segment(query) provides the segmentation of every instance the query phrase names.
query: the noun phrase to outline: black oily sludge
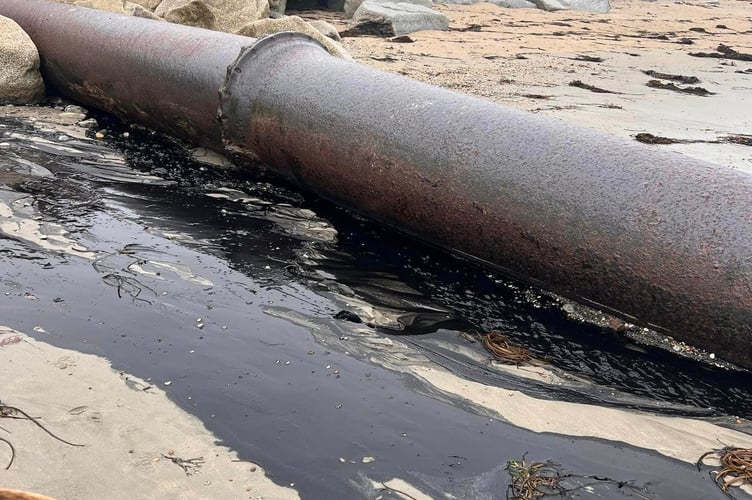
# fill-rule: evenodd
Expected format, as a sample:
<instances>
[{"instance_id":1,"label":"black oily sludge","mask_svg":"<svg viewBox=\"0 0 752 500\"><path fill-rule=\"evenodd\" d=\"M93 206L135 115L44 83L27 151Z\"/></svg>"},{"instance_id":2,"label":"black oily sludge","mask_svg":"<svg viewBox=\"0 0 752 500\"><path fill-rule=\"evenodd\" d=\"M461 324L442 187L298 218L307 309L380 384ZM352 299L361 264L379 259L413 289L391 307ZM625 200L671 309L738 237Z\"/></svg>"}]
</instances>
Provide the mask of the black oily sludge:
<instances>
[{"instance_id":1,"label":"black oily sludge","mask_svg":"<svg viewBox=\"0 0 752 500\"><path fill-rule=\"evenodd\" d=\"M552 367L591 381L594 386L566 391L524 380L513 382L517 388L540 397L637 408L682 415L752 416L752 376L747 371L731 370L679 356L663 348L639 344L612 329L571 320L557 298L497 272L492 272L394 231L379 226L351 212L310 196L302 196L281 179L262 171L217 170L192 162L179 144L144 131L136 133L135 140L122 140L122 130L134 130L112 120L106 122L114 131L107 141L127 154L137 168L149 169L159 162L161 171L191 194L222 185L270 202L313 211L337 229L336 242L323 242L300 233L285 245L278 245L281 236L275 228L247 242L254 229L235 233L249 215L237 216L225 204L216 207L231 212L224 217L205 221L207 225L225 228L218 248L237 249L228 258L237 269L254 269L252 252L237 252L238 248L261 249L271 246L262 241L267 237L279 248L271 267L283 280L298 280L312 291L338 297L355 298L389 316L390 320L371 325L390 335L431 335L411 338L416 348L434 349L429 340L441 336L442 342L468 344L457 332L501 330ZM471 373L481 381L504 385L491 371L478 375L478 369L461 368L467 360L455 359L455 369L467 375ZM257 220L278 221L273 209L251 210ZM630 394L650 401L682 404L681 408L663 407L629 399ZM195 207L196 213L202 212L201 202L178 201L175 207ZM174 161L154 160L150 155L171 156ZM173 214L169 217L176 221L187 214ZM612 396L613 390L624 396Z\"/></svg>"},{"instance_id":2,"label":"black oily sludge","mask_svg":"<svg viewBox=\"0 0 752 500\"><path fill-rule=\"evenodd\" d=\"M332 318L344 307L340 296L358 299L375 310L448 315L475 327L468 290L490 295L482 314L493 321L518 321L520 330L546 335L532 318L537 307L527 301L512 302L514 319L492 305L509 299L472 273L481 270L388 231L374 234L364 221L318 200L301 197L282 183L194 163L179 144L99 116L104 141L87 141L90 154L122 155L130 171L118 169L118 181L78 160L55 154L85 149L56 143L58 136L35 128L32 139L6 137L9 152L52 172L49 178L29 176L0 191L30 211L22 213L53 225L61 218L78 222L69 235L94 254L91 260L65 253L46 252L20 239L7 240L1 255L4 320L33 335L36 324L46 328L45 341L108 357L114 367L160 384L172 380L167 392L176 403L197 416L241 457L259 461L280 482L294 482L304 498L370 497L374 482L401 476L432 496L453 495L499 496L510 480L502 468L508 459L553 459L574 473L609 478L593 486L602 497L620 493L618 481L630 483L629 493L667 499L696 495L721 498L722 493L695 467L620 443L529 432L480 413L459 398L449 400L417 390L411 378L369 362L373 352L347 354L351 323ZM443 362L504 387L523 382L495 375L485 364L442 358ZM457 330L444 330L401 338L415 340L415 348L436 356L443 354L428 341L456 338ZM420 283L429 283L436 290L454 290L458 304L433 294ZM283 310L296 313L301 324L270 313ZM574 398L576 391L559 391L546 397ZM41 152L32 140L40 137L49 141ZM415 264L414 256L438 264ZM555 325L546 324L555 342ZM364 464L365 456L376 456L375 462ZM116 163L94 165L115 168Z\"/></svg>"}]
</instances>

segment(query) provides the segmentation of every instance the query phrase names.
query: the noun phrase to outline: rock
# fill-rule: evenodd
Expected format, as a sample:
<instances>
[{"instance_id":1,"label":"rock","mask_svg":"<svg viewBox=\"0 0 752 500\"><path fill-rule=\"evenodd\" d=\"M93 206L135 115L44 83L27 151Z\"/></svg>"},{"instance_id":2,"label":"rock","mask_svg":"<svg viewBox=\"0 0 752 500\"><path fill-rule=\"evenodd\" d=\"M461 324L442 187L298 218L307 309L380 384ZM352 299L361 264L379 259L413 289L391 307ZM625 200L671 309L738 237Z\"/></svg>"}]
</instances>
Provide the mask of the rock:
<instances>
[{"instance_id":1,"label":"rock","mask_svg":"<svg viewBox=\"0 0 752 500\"><path fill-rule=\"evenodd\" d=\"M270 10L270 16L274 18L281 18L284 14L286 10L287 6L287 0L269 0Z\"/></svg>"},{"instance_id":2,"label":"rock","mask_svg":"<svg viewBox=\"0 0 752 500\"><path fill-rule=\"evenodd\" d=\"M535 4L530 1L526 0L492 0L492 3L504 8L538 8Z\"/></svg>"},{"instance_id":3,"label":"rock","mask_svg":"<svg viewBox=\"0 0 752 500\"><path fill-rule=\"evenodd\" d=\"M133 3L137 4L153 12L157 6L161 3L162 0L132 0L132 4Z\"/></svg>"},{"instance_id":4,"label":"rock","mask_svg":"<svg viewBox=\"0 0 752 500\"><path fill-rule=\"evenodd\" d=\"M601 13L607 13L610 9L610 0L560 0L562 4L569 7L573 10L582 11L587 11Z\"/></svg>"},{"instance_id":5,"label":"rock","mask_svg":"<svg viewBox=\"0 0 752 500\"><path fill-rule=\"evenodd\" d=\"M270 13L270 7L269 0L205 0L214 12L217 20L217 29L224 32L233 33L247 24L255 21L268 18Z\"/></svg>"},{"instance_id":6,"label":"rock","mask_svg":"<svg viewBox=\"0 0 752 500\"><path fill-rule=\"evenodd\" d=\"M313 20L308 22L312 26L318 31L325 36L339 42L341 39L336 27L330 23L322 20Z\"/></svg>"},{"instance_id":7,"label":"rock","mask_svg":"<svg viewBox=\"0 0 752 500\"><path fill-rule=\"evenodd\" d=\"M269 18L270 8L269 0L163 0L155 10L155 14L171 22L232 33L249 23L261 19Z\"/></svg>"},{"instance_id":8,"label":"rock","mask_svg":"<svg viewBox=\"0 0 752 500\"><path fill-rule=\"evenodd\" d=\"M570 8L557 0L530 0L535 4L538 9L547 11L552 12L564 10L568 10Z\"/></svg>"},{"instance_id":9,"label":"rock","mask_svg":"<svg viewBox=\"0 0 752 500\"><path fill-rule=\"evenodd\" d=\"M139 17L156 20L162 21L164 20L154 14L151 10L136 2L132 2L126 1L124 4L124 10L126 14L136 17Z\"/></svg>"},{"instance_id":10,"label":"rock","mask_svg":"<svg viewBox=\"0 0 752 500\"><path fill-rule=\"evenodd\" d=\"M344 0L344 4L343 9L347 18L353 18L353 16L364 0ZM406 3L420 5L430 9L433 4L433 0L399 0L399 3ZM397 3L393 0L367 0L372 3ZM456 3L472 3L479 0L460 0Z\"/></svg>"},{"instance_id":11,"label":"rock","mask_svg":"<svg viewBox=\"0 0 752 500\"><path fill-rule=\"evenodd\" d=\"M72 5L83 7L101 10L123 14L125 13L123 0L75 0Z\"/></svg>"},{"instance_id":12,"label":"rock","mask_svg":"<svg viewBox=\"0 0 752 500\"><path fill-rule=\"evenodd\" d=\"M0 16L0 103L7 104L29 104L37 102L44 97L45 89L39 70L40 61L37 49L28 36L15 22L7 18Z\"/></svg>"},{"instance_id":13,"label":"rock","mask_svg":"<svg viewBox=\"0 0 752 500\"><path fill-rule=\"evenodd\" d=\"M160 20L152 11L136 2L120 0L74 0L73 5L101 10L151 19Z\"/></svg>"},{"instance_id":14,"label":"rock","mask_svg":"<svg viewBox=\"0 0 752 500\"><path fill-rule=\"evenodd\" d=\"M215 29L216 23L216 19L211 9L201 0L163 0L155 10L155 14L169 22L208 29Z\"/></svg>"},{"instance_id":15,"label":"rock","mask_svg":"<svg viewBox=\"0 0 752 500\"><path fill-rule=\"evenodd\" d=\"M298 16L286 16L278 19L263 19L248 24L237 31L236 34L257 38L279 32L286 31L291 31L300 32L309 35L324 46L331 55L348 60L353 60L347 52L342 46L324 35L314 27Z\"/></svg>"},{"instance_id":16,"label":"rock","mask_svg":"<svg viewBox=\"0 0 752 500\"><path fill-rule=\"evenodd\" d=\"M449 19L444 15L423 6L414 4L385 2L386 3L374 3L370 0L366 0L358 9L353 16L353 21L346 31L340 34L345 36L374 35L388 37L397 36L423 30L447 30L449 25Z\"/></svg>"}]
</instances>

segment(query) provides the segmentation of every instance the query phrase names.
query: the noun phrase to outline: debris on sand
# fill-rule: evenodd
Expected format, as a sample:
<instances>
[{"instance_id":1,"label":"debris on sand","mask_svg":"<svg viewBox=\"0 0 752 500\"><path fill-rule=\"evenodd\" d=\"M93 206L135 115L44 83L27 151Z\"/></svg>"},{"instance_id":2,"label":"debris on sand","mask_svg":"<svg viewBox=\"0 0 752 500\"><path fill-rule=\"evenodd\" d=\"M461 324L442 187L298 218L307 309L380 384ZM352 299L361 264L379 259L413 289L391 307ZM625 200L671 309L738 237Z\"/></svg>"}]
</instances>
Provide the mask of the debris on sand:
<instances>
[{"instance_id":1,"label":"debris on sand","mask_svg":"<svg viewBox=\"0 0 752 500\"><path fill-rule=\"evenodd\" d=\"M534 94L521 94L521 97L526 97L524 98L543 100L549 99L553 97L552 95Z\"/></svg>"},{"instance_id":2,"label":"debris on sand","mask_svg":"<svg viewBox=\"0 0 752 500\"><path fill-rule=\"evenodd\" d=\"M645 495L651 492L644 486L638 486L632 481L618 480L603 476L585 475L565 472L560 465L551 461L526 463L524 454L521 460L508 460L505 467L512 480L506 490L506 500L531 500L543 497L565 497L569 498L569 494L582 490L594 494L593 490L599 486L606 485L615 486L619 491L621 496L633 497L647 500L651 497Z\"/></svg>"},{"instance_id":3,"label":"debris on sand","mask_svg":"<svg viewBox=\"0 0 752 500\"><path fill-rule=\"evenodd\" d=\"M716 50L718 52L710 53L697 52L688 54L691 56L696 57L718 58L745 61L752 61L752 54L739 52L728 46L720 43Z\"/></svg>"},{"instance_id":4,"label":"debris on sand","mask_svg":"<svg viewBox=\"0 0 752 500\"><path fill-rule=\"evenodd\" d=\"M695 84L700 83L700 79L694 76L688 76L671 74L658 72L653 70L642 70L643 73L656 79L665 80L677 81L683 84Z\"/></svg>"},{"instance_id":5,"label":"debris on sand","mask_svg":"<svg viewBox=\"0 0 752 500\"><path fill-rule=\"evenodd\" d=\"M645 84L649 87L675 91L676 92L695 95L700 96L704 96L715 95L715 93L711 92L706 89L702 87L680 87L673 83L664 83L659 80L651 80Z\"/></svg>"},{"instance_id":6,"label":"debris on sand","mask_svg":"<svg viewBox=\"0 0 752 500\"><path fill-rule=\"evenodd\" d=\"M574 57L570 59L577 61L590 62L595 62L597 63L602 62L605 60L601 57L600 57L585 55L580 54L575 57Z\"/></svg>"},{"instance_id":7,"label":"debris on sand","mask_svg":"<svg viewBox=\"0 0 752 500\"><path fill-rule=\"evenodd\" d=\"M481 340L484 346L494 357L499 362L511 364L519 364L531 361L532 357L530 351L521 346L515 344L506 336L498 332L491 332L482 336Z\"/></svg>"},{"instance_id":8,"label":"debris on sand","mask_svg":"<svg viewBox=\"0 0 752 500\"><path fill-rule=\"evenodd\" d=\"M718 144L722 144L726 143L737 144L747 146L752 146L752 135L738 134L734 134L722 137L715 140L691 139L678 139L654 135L649 133L639 133L634 136L636 141L648 144L656 144L660 145L677 144L691 144L695 143Z\"/></svg>"},{"instance_id":9,"label":"debris on sand","mask_svg":"<svg viewBox=\"0 0 752 500\"><path fill-rule=\"evenodd\" d=\"M748 146L752 146L752 135L734 134L736 135L731 135L724 138L723 142L738 144Z\"/></svg>"},{"instance_id":10,"label":"debris on sand","mask_svg":"<svg viewBox=\"0 0 752 500\"><path fill-rule=\"evenodd\" d=\"M664 145L682 143L685 141L670 138L666 137L658 136L648 133L638 133L633 137L638 141L647 144L659 144Z\"/></svg>"},{"instance_id":11,"label":"debris on sand","mask_svg":"<svg viewBox=\"0 0 752 500\"><path fill-rule=\"evenodd\" d=\"M43 431L53 438L67 445L77 447L83 447L84 445L80 444L76 444L63 439L56 435L39 422L38 418L30 416L28 413L16 407L7 405L0 402L0 418L27 420L31 421L33 423ZM0 438L1 441L9 446L11 452L11 456L7 465L4 469L9 470L15 460L16 451L12 443L6 439Z\"/></svg>"},{"instance_id":12,"label":"debris on sand","mask_svg":"<svg viewBox=\"0 0 752 500\"><path fill-rule=\"evenodd\" d=\"M172 456L172 454L164 455L166 454L161 454L162 457L171 461L177 465L181 467L187 476L191 476L200 472L201 465L203 465L204 461L203 457L199 457L188 459L183 459L179 457Z\"/></svg>"},{"instance_id":13,"label":"debris on sand","mask_svg":"<svg viewBox=\"0 0 752 500\"><path fill-rule=\"evenodd\" d=\"M734 486L752 485L752 449L748 448L741 448L728 446L718 450L713 450L704 454L698 459L697 464L698 470L705 464L705 460L709 457L720 461L720 470L714 471L716 484L721 488L723 492L727 493L729 487Z\"/></svg>"},{"instance_id":14,"label":"debris on sand","mask_svg":"<svg viewBox=\"0 0 752 500\"><path fill-rule=\"evenodd\" d=\"M585 89L595 93L600 93L617 94L620 92L616 92L604 89L587 84L586 84L579 80L576 80L569 83L569 86L574 87Z\"/></svg>"},{"instance_id":15,"label":"debris on sand","mask_svg":"<svg viewBox=\"0 0 752 500\"><path fill-rule=\"evenodd\" d=\"M560 474L554 463L548 462L534 462L527 464L523 456L522 461L512 460L507 461L506 468L512 479L512 483L508 486L506 498L510 500L528 500L553 495L557 495L565 493L560 484Z\"/></svg>"}]
</instances>

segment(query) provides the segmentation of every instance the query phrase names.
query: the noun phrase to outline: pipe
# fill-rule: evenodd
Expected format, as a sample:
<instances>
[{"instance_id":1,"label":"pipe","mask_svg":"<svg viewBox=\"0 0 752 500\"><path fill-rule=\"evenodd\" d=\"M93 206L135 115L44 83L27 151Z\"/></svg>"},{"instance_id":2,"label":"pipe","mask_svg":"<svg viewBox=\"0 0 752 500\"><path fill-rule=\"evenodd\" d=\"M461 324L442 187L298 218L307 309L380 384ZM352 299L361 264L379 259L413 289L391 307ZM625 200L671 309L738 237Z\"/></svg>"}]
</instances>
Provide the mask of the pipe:
<instances>
[{"instance_id":1,"label":"pipe","mask_svg":"<svg viewBox=\"0 0 752 500\"><path fill-rule=\"evenodd\" d=\"M752 176L747 174L473 98L331 57L306 35L284 33L258 40L36 0L1 0L0 14L16 20L38 46L45 80L65 96L193 142L226 151L238 164L264 165L328 199L449 250L468 255L568 297L600 306L638 323L657 328L747 368L752 368Z\"/></svg>"}]
</instances>

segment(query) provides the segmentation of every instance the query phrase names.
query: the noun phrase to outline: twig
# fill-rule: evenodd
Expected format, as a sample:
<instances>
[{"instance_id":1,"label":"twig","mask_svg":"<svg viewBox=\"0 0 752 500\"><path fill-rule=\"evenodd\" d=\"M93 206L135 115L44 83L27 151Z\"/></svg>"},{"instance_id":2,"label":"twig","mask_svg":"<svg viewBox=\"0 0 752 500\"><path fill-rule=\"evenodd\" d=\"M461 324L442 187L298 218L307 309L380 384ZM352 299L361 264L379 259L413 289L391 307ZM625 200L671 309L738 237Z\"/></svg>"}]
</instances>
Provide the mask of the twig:
<instances>
[{"instance_id":1,"label":"twig","mask_svg":"<svg viewBox=\"0 0 752 500\"><path fill-rule=\"evenodd\" d=\"M387 485L383 482L378 483L381 485L383 489L394 492L407 498L410 500L417 500L417 498L405 492Z\"/></svg>"},{"instance_id":2,"label":"twig","mask_svg":"<svg viewBox=\"0 0 752 500\"><path fill-rule=\"evenodd\" d=\"M14 447L12 443L6 439L0 437L0 441L1 441L5 443L10 447L11 451L11 457L9 462L5 468L5 470L9 470L13 463L15 458L16 452Z\"/></svg>"},{"instance_id":3,"label":"twig","mask_svg":"<svg viewBox=\"0 0 752 500\"><path fill-rule=\"evenodd\" d=\"M86 445L73 443L60 438L49 430L35 418L29 415L21 409L11 406L0 404L0 418L21 418L32 421L37 426L50 436L59 441L68 445L78 447L83 447ZM16 414L21 414L23 417L17 417Z\"/></svg>"},{"instance_id":4,"label":"twig","mask_svg":"<svg viewBox=\"0 0 752 500\"><path fill-rule=\"evenodd\" d=\"M187 476L191 476L195 473L200 473L200 467L204 462L203 457L199 457L190 459L184 459L163 454L160 455L166 459L168 459L177 465L181 467Z\"/></svg>"},{"instance_id":5,"label":"twig","mask_svg":"<svg viewBox=\"0 0 752 500\"><path fill-rule=\"evenodd\" d=\"M506 363L518 364L529 362L531 358L530 352L523 347L513 344L511 340L506 336L498 332L491 332L482 336L481 340L485 348L499 361Z\"/></svg>"}]
</instances>

